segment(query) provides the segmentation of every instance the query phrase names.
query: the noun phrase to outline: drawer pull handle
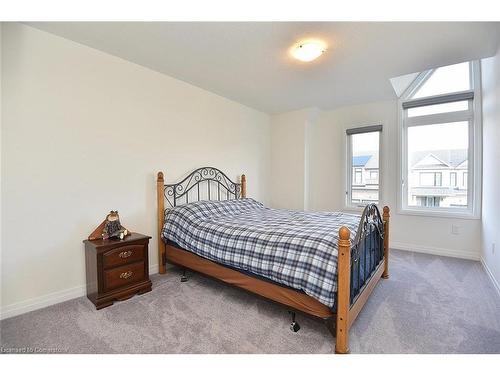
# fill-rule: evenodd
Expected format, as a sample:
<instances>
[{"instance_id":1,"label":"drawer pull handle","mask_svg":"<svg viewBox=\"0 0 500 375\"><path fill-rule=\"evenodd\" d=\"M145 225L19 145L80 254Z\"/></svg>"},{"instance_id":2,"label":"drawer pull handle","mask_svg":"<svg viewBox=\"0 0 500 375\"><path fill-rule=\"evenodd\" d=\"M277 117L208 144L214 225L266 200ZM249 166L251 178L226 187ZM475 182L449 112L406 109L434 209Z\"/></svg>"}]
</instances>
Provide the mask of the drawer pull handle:
<instances>
[{"instance_id":1,"label":"drawer pull handle","mask_svg":"<svg viewBox=\"0 0 500 375\"><path fill-rule=\"evenodd\" d=\"M122 279L126 279L130 278L133 274L133 272L132 271L129 271L121 273L119 277Z\"/></svg>"},{"instance_id":2,"label":"drawer pull handle","mask_svg":"<svg viewBox=\"0 0 500 375\"><path fill-rule=\"evenodd\" d=\"M123 251L119 253L119 257L123 259L126 258L130 257L132 255L132 251L128 250L130 251Z\"/></svg>"}]
</instances>

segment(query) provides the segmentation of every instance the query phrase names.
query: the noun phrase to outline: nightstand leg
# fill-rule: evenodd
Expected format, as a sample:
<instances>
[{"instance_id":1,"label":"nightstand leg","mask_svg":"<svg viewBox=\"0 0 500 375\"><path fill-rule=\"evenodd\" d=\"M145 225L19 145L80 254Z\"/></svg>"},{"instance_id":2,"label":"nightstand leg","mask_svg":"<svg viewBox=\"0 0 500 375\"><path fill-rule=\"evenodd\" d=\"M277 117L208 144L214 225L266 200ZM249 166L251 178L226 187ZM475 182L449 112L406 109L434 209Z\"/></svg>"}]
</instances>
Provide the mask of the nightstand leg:
<instances>
[{"instance_id":1,"label":"nightstand leg","mask_svg":"<svg viewBox=\"0 0 500 375\"><path fill-rule=\"evenodd\" d=\"M149 287L139 290L137 294L140 295L151 291L152 289L150 285Z\"/></svg>"},{"instance_id":2,"label":"nightstand leg","mask_svg":"<svg viewBox=\"0 0 500 375\"><path fill-rule=\"evenodd\" d=\"M113 305L114 301L110 301L102 303L100 303L96 304L96 309L99 310L103 308L108 307L112 305Z\"/></svg>"}]
</instances>

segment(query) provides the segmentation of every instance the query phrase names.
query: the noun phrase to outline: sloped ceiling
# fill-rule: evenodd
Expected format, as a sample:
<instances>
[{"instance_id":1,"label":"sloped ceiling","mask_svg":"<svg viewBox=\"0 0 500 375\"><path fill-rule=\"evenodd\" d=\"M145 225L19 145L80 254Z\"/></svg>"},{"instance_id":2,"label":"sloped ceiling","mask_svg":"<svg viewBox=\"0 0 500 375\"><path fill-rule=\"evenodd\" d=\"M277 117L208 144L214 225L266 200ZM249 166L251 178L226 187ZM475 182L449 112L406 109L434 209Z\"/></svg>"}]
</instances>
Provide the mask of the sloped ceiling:
<instances>
[{"instance_id":1,"label":"sloped ceiling","mask_svg":"<svg viewBox=\"0 0 500 375\"><path fill-rule=\"evenodd\" d=\"M500 23L446 23L298 22L191 23L147 22L45 22L28 24L35 27L136 63L268 113L277 113L308 107L331 109L341 106L397 98L390 84L390 78L458 62L492 56L500 43ZM290 58L289 49L296 41L310 37L320 38L328 44L328 51L313 63L303 63Z\"/></svg>"}]
</instances>

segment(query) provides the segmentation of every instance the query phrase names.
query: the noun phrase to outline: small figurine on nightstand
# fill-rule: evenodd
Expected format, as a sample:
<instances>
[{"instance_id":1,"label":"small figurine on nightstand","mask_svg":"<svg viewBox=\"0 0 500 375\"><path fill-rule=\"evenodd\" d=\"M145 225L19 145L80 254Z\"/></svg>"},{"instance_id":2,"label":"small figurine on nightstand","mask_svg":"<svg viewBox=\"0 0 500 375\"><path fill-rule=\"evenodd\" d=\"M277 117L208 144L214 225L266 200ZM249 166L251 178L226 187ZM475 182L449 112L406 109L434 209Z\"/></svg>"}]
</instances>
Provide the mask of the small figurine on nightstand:
<instances>
[{"instance_id":1,"label":"small figurine on nightstand","mask_svg":"<svg viewBox=\"0 0 500 375\"><path fill-rule=\"evenodd\" d=\"M131 234L131 232L121 225L119 218L118 211L110 211L106 218L92 233L88 238L89 240L102 239L106 240L109 239L118 239L123 240L126 236Z\"/></svg>"},{"instance_id":2,"label":"small figurine on nightstand","mask_svg":"<svg viewBox=\"0 0 500 375\"><path fill-rule=\"evenodd\" d=\"M127 229L121 225L119 218L118 211L110 211L110 213L106 216L106 220L102 236L103 239L122 239L129 234Z\"/></svg>"}]
</instances>

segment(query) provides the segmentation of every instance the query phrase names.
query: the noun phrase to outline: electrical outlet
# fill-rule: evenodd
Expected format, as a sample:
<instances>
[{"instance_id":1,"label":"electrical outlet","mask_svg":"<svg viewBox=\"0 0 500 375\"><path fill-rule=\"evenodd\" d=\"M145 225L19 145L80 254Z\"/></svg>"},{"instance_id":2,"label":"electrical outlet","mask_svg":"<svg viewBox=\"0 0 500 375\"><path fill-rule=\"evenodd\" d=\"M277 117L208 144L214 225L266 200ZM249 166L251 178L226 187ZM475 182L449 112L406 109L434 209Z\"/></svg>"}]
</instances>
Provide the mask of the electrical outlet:
<instances>
[{"instance_id":1,"label":"electrical outlet","mask_svg":"<svg viewBox=\"0 0 500 375\"><path fill-rule=\"evenodd\" d=\"M460 227L457 225L452 225L451 232L452 234L457 235L460 233Z\"/></svg>"},{"instance_id":2,"label":"electrical outlet","mask_svg":"<svg viewBox=\"0 0 500 375\"><path fill-rule=\"evenodd\" d=\"M491 250L492 254L495 254L495 243L492 243L491 246Z\"/></svg>"}]
</instances>

